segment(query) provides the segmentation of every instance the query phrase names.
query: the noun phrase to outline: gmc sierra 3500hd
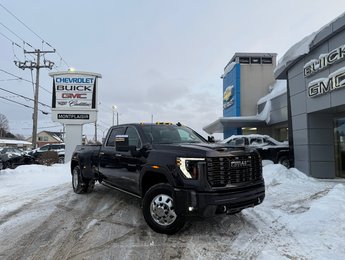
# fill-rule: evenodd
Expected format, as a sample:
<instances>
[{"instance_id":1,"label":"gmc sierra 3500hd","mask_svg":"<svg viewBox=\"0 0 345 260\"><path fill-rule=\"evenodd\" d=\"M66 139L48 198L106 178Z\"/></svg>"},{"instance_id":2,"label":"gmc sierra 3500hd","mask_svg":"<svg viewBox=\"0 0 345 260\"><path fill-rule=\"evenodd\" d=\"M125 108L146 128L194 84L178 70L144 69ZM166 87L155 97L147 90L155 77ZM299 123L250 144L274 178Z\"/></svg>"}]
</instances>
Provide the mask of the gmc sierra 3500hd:
<instances>
[{"instance_id":1,"label":"gmc sierra 3500hd","mask_svg":"<svg viewBox=\"0 0 345 260\"><path fill-rule=\"evenodd\" d=\"M98 146L77 146L72 158L71 164L72 184L75 193L87 193L92 191L96 181L107 186L141 198L143 215L148 225L156 232L168 234L173 234L177 232L184 226L186 217L191 216L209 217L219 213L235 214L243 209L259 205L265 198L265 188L260 157L256 150L243 147L242 148L210 143L190 128L183 126L179 123L175 125L162 123L156 124L125 124L111 127L103 144Z\"/></svg>"}]
</instances>

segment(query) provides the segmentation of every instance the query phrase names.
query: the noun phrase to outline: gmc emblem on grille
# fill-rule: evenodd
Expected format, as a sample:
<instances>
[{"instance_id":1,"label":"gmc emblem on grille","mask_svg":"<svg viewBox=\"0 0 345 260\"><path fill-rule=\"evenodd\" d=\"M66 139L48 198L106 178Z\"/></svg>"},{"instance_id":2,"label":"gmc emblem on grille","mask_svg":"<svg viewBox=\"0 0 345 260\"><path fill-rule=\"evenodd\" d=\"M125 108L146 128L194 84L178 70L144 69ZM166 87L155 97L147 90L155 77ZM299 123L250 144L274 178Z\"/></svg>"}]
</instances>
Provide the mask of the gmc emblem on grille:
<instances>
[{"instance_id":1,"label":"gmc emblem on grille","mask_svg":"<svg viewBox=\"0 0 345 260\"><path fill-rule=\"evenodd\" d=\"M231 161L230 164L231 167L234 168L246 167L248 164L248 162L246 161Z\"/></svg>"}]
</instances>

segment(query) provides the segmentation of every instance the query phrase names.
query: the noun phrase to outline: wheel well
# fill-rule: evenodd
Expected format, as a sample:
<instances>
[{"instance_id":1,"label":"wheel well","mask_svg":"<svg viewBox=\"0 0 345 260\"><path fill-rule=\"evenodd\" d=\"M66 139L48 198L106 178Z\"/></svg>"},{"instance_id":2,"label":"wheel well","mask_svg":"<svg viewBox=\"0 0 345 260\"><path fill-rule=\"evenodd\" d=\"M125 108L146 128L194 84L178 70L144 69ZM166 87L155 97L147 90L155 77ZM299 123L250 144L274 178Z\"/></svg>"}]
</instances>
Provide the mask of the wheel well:
<instances>
[{"instance_id":1,"label":"wheel well","mask_svg":"<svg viewBox=\"0 0 345 260\"><path fill-rule=\"evenodd\" d=\"M164 174L156 172L146 172L143 178L142 179L142 183L141 188L142 192L142 196L144 196L149 189L153 186L160 183L169 183L167 178L166 178Z\"/></svg>"},{"instance_id":2,"label":"wheel well","mask_svg":"<svg viewBox=\"0 0 345 260\"><path fill-rule=\"evenodd\" d=\"M74 167L78 165L79 164L78 161L71 161L71 174L73 171Z\"/></svg>"}]
</instances>

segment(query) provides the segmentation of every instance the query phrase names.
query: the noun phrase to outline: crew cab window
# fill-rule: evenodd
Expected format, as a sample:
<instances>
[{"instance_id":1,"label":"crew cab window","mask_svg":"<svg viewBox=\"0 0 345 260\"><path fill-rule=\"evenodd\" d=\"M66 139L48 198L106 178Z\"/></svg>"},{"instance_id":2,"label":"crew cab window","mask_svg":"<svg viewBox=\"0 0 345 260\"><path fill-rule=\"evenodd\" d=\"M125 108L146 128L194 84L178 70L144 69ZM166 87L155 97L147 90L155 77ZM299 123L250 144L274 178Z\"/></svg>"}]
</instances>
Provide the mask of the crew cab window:
<instances>
[{"instance_id":1,"label":"crew cab window","mask_svg":"<svg viewBox=\"0 0 345 260\"><path fill-rule=\"evenodd\" d=\"M125 133L125 135L128 135L128 145L131 146L136 146L138 148L142 147L141 146L141 141L139 136L138 133L134 127L128 127Z\"/></svg>"},{"instance_id":2,"label":"crew cab window","mask_svg":"<svg viewBox=\"0 0 345 260\"><path fill-rule=\"evenodd\" d=\"M114 128L112 129L108 139L106 143L106 146L115 147L115 141L116 135L123 135L125 130L125 127L117 127L119 128Z\"/></svg>"}]
</instances>

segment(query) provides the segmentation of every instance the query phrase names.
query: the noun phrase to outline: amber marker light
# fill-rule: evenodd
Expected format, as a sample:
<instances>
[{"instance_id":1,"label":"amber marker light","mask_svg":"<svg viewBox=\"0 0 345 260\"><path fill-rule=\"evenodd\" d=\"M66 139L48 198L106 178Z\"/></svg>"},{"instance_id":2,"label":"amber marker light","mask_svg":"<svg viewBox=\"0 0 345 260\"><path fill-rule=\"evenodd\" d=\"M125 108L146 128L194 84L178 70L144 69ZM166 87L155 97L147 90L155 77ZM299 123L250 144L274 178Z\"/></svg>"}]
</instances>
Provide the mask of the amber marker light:
<instances>
[{"instance_id":1,"label":"amber marker light","mask_svg":"<svg viewBox=\"0 0 345 260\"><path fill-rule=\"evenodd\" d=\"M156 165L150 166L154 169L159 169L160 167Z\"/></svg>"}]
</instances>

